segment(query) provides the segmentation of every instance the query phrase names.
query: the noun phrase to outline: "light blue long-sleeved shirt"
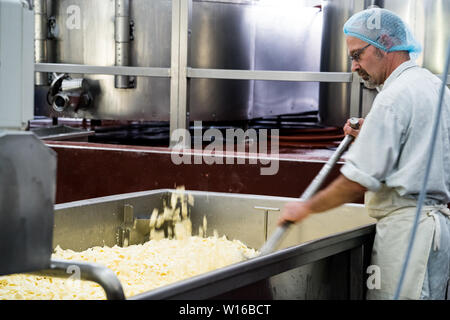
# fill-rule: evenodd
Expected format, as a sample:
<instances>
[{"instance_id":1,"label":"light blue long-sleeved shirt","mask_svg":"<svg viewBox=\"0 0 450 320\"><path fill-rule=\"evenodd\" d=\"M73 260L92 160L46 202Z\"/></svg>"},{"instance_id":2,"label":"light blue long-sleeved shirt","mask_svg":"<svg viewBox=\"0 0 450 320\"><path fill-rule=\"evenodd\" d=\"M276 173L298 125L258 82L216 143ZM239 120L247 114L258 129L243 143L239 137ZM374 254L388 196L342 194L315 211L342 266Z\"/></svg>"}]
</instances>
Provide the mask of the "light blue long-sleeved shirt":
<instances>
[{"instance_id":1,"label":"light blue long-sleeved shirt","mask_svg":"<svg viewBox=\"0 0 450 320\"><path fill-rule=\"evenodd\" d=\"M437 110L440 91L442 83L440 79L427 70L419 67L412 61L408 61L398 66L385 82L382 90L377 96L357 138L345 156L346 163L341 169L341 173L349 179L358 183L371 191L378 191L384 185L395 190L402 197L413 199L418 199L419 194L422 187L432 134L434 117ZM427 197L429 201L447 204L450 200L450 90L446 88L431 171L427 185Z\"/></svg>"}]
</instances>

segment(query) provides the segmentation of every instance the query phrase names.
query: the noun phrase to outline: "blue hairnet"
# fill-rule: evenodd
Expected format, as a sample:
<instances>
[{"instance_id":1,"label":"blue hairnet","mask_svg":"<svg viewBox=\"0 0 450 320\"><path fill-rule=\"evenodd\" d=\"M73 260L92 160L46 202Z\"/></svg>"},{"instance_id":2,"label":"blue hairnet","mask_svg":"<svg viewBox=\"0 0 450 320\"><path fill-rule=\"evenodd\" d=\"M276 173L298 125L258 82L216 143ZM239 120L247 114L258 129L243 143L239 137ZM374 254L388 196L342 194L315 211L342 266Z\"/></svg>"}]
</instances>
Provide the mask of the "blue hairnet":
<instances>
[{"instance_id":1,"label":"blue hairnet","mask_svg":"<svg viewBox=\"0 0 450 320\"><path fill-rule=\"evenodd\" d=\"M417 57L422 50L420 45L415 39L406 23L398 16L389 10L378 8L371 8L354 14L345 24L343 30L346 35L355 37L387 52L398 51L408 51L412 57Z\"/></svg>"}]
</instances>

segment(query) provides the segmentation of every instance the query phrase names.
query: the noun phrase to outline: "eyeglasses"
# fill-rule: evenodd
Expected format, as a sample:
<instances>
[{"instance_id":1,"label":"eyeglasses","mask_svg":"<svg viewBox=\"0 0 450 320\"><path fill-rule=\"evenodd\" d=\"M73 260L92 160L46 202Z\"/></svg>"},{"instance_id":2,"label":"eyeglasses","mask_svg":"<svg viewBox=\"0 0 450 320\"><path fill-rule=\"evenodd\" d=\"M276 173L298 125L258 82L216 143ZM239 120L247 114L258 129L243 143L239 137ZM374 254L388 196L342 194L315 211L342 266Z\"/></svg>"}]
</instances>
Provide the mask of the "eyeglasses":
<instances>
[{"instance_id":1,"label":"eyeglasses","mask_svg":"<svg viewBox=\"0 0 450 320\"><path fill-rule=\"evenodd\" d=\"M371 45L372 44L369 44L364 47L360 49L354 51L354 53L349 57L352 61L359 62L360 58L360 57L363 53L365 49Z\"/></svg>"}]
</instances>

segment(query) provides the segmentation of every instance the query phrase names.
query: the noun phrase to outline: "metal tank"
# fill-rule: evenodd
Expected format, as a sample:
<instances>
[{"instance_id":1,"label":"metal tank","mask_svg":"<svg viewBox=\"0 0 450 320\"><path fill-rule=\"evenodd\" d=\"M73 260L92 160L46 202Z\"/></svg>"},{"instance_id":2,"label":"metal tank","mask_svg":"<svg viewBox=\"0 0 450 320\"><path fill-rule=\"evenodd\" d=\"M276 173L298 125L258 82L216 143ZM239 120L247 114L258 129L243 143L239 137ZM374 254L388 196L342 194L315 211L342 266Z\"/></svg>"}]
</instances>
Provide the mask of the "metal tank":
<instances>
[{"instance_id":1,"label":"metal tank","mask_svg":"<svg viewBox=\"0 0 450 320\"><path fill-rule=\"evenodd\" d=\"M56 0L47 2L46 14L51 20L50 39L47 39L48 55L39 54L40 60L55 63L80 64L98 66L125 66L170 68L171 58L171 37L172 1L164 0L135 0L131 1L115 0L86 1L82 0ZM196 68L251 69L253 60L254 24L250 13L251 1L237 1L193 1L192 11L193 19L190 35L190 65ZM47 104L47 95L48 87L38 87L36 96L37 114L50 116L124 120L142 120L165 121L169 120L170 103L170 78L132 77L105 75L70 75L75 78L83 77L88 80L93 100L89 107L75 111L69 107L59 112ZM191 120L230 120L247 119L251 107L252 85L250 81L230 81L193 79L190 84L190 112ZM40 75L38 84L42 84L44 75ZM42 43L40 31L38 40Z\"/></svg>"},{"instance_id":2,"label":"metal tank","mask_svg":"<svg viewBox=\"0 0 450 320\"><path fill-rule=\"evenodd\" d=\"M311 1L299 0L286 2L274 1L267 1L259 3L255 7L256 32L255 53L255 70L303 71L310 72L320 72L320 59L322 24L322 14L321 9L312 5L321 1ZM258 81L254 81L254 95L252 117L256 118L265 116L289 114L311 111L317 111L319 96L319 82Z\"/></svg>"},{"instance_id":3,"label":"metal tank","mask_svg":"<svg viewBox=\"0 0 450 320\"><path fill-rule=\"evenodd\" d=\"M442 74L444 69L445 60L445 56L447 48L447 42L450 36L450 1L446 0L436 0L432 1L422 0L390 0L381 2L379 6L395 12L398 15L411 27L412 31L416 38L423 47L423 51L416 61L419 65L428 69L435 74Z\"/></svg>"},{"instance_id":4,"label":"metal tank","mask_svg":"<svg viewBox=\"0 0 450 320\"><path fill-rule=\"evenodd\" d=\"M312 5L320 1L301 1L289 2L242 0L193 0L188 65L193 68L212 69L310 71L319 71L322 24L322 10ZM171 68L172 0L102 0L94 1L72 0L35 0L37 27L35 32L36 44L36 62L104 66L126 66ZM103 119L169 121L170 103L170 77L162 78L71 74L67 81L86 79L89 85L88 92L78 92L75 99L86 97L83 104L71 108L74 104L66 97L58 98L58 86L48 95L48 73L37 72L36 114L46 116ZM207 79L192 78L189 83L188 92L190 120L216 121L233 120L246 120L260 117L317 110L319 82L295 82ZM47 27L49 36L44 36Z\"/></svg>"},{"instance_id":5,"label":"metal tank","mask_svg":"<svg viewBox=\"0 0 450 320\"><path fill-rule=\"evenodd\" d=\"M348 19L356 12L357 1L353 0L331 0L323 2L323 27L322 40L321 63L320 72L351 72L351 63L348 57L343 26ZM319 113L321 122L326 125L342 127L350 116L350 95L351 83L320 83Z\"/></svg>"},{"instance_id":6,"label":"metal tank","mask_svg":"<svg viewBox=\"0 0 450 320\"><path fill-rule=\"evenodd\" d=\"M252 0L226 1L193 1L192 12L192 32L190 42L190 60L188 64L193 68L218 69L229 69L252 70L254 61L255 23ZM195 79L190 79L189 97L190 115L191 120L239 120L248 119L251 113L253 90L253 81L247 80Z\"/></svg>"},{"instance_id":7,"label":"metal tank","mask_svg":"<svg viewBox=\"0 0 450 320\"><path fill-rule=\"evenodd\" d=\"M446 42L450 35L450 2L446 0L429 1L425 0L368 0L364 1L356 0L329 0L324 3L324 17L321 71L350 72L351 66L350 61L347 56L347 50L345 44L345 37L342 28L347 19L354 13L364 8L374 5L391 10L402 18L410 27L417 40L422 44L423 51L416 61L418 65L427 68L433 73L438 75L443 73L446 48ZM350 84L335 84L321 83L320 90L320 102L319 111L323 124L342 126L350 115ZM366 116L378 91L363 87L361 97L360 116Z\"/></svg>"},{"instance_id":8,"label":"metal tank","mask_svg":"<svg viewBox=\"0 0 450 320\"><path fill-rule=\"evenodd\" d=\"M134 299L280 299L363 299L365 270L368 266L375 228L374 219L369 217L363 205L347 204L340 207L309 218L300 224L293 226L281 243L278 250L265 256L260 256L145 292L129 298ZM124 246L148 242L150 213L156 208L162 210L164 202L170 203L171 194L180 190L160 189L66 203L56 205L53 238L53 246L78 251L99 245ZM250 247L259 249L276 228L281 208L286 202L299 199L251 195L221 193L185 190L184 197L194 197L193 206L189 205L188 214L196 235L206 216L207 222L206 236L212 236L216 229L219 236L225 235L229 240L238 239ZM171 227L164 223L160 230L166 230Z\"/></svg>"},{"instance_id":9,"label":"metal tank","mask_svg":"<svg viewBox=\"0 0 450 320\"><path fill-rule=\"evenodd\" d=\"M116 0L85 1L81 0L59 0L47 2L47 14L53 21L51 32L52 39L48 43L49 50L48 61L54 63L79 64L99 66L105 66L124 65L124 60L131 66L170 67L171 2L159 0L151 1L139 0L127 2L128 6L128 11L134 22L139 25L134 34L134 39L128 42L129 55L117 60L116 51L125 45L118 40L123 40L116 32L115 19L117 15L123 15L116 7ZM90 91L93 96L93 103L87 108L81 109L76 112L68 108L62 111L55 110L47 104L47 87L37 88L36 102L38 115L49 115L57 117L71 117L101 119L141 119L152 118L156 120L168 119L169 109L169 96L170 80L165 78L154 78L140 77L127 89L120 88L124 80L111 75L77 75L71 74L72 77L84 77L90 85Z\"/></svg>"}]
</instances>

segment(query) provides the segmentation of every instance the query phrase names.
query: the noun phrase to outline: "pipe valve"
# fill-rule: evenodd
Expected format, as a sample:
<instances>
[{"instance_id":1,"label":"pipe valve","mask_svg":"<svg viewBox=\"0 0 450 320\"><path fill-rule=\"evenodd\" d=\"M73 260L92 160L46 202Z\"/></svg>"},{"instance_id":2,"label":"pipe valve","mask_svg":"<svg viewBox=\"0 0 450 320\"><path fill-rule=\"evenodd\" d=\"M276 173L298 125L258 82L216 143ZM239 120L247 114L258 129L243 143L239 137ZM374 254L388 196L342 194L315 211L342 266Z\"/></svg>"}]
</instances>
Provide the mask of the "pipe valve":
<instances>
[{"instance_id":1,"label":"pipe valve","mask_svg":"<svg viewBox=\"0 0 450 320\"><path fill-rule=\"evenodd\" d=\"M85 108L89 107L93 99L89 89L89 85L86 79L80 78L73 79L67 74L63 74L59 75L56 75L54 80L51 85L48 94L48 102L56 112L62 112L72 107L76 113L81 108Z\"/></svg>"}]
</instances>

